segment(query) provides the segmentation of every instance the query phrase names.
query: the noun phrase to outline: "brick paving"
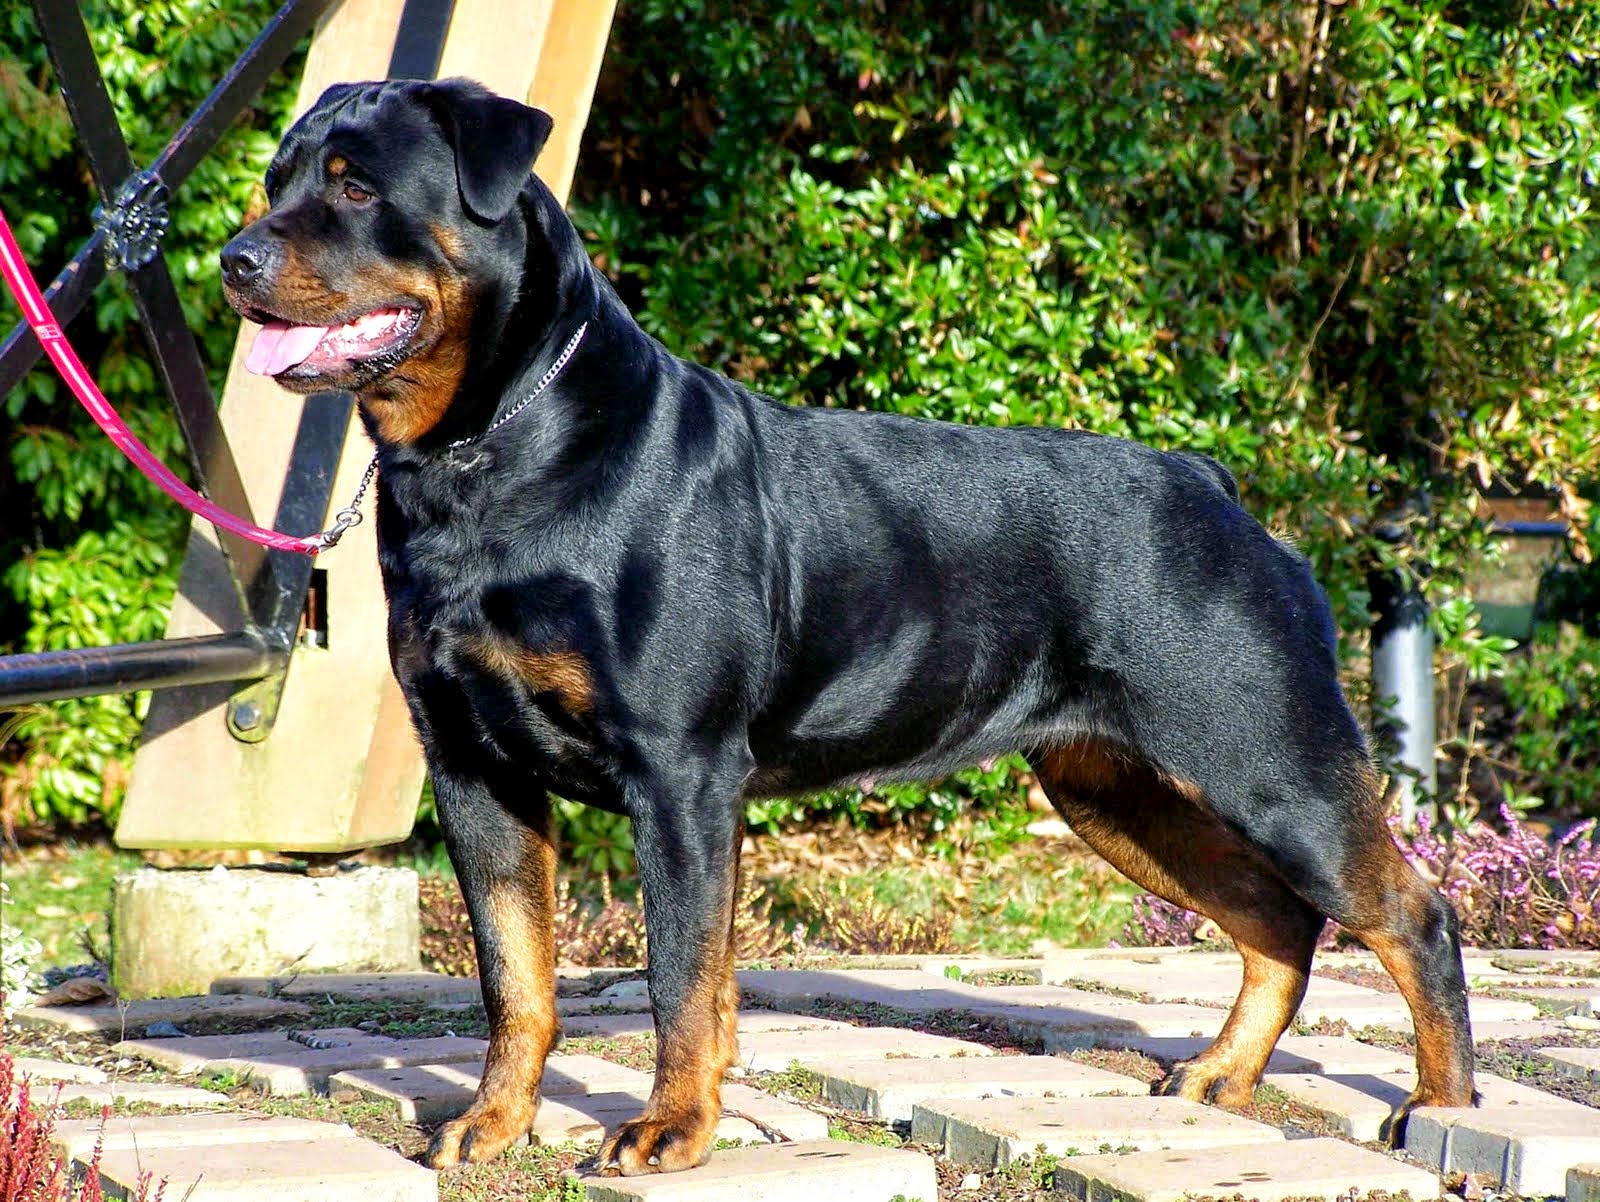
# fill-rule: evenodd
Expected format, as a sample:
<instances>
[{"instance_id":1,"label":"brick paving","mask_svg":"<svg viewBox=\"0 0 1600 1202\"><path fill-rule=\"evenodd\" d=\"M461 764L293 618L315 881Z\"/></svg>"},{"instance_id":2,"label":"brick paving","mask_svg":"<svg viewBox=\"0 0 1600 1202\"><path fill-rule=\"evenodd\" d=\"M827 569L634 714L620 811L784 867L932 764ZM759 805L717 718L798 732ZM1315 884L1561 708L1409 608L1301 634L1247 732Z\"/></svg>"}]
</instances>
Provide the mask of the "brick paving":
<instances>
[{"instance_id":1,"label":"brick paving","mask_svg":"<svg viewBox=\"0 0 1600 1202\"><path fill-rule=\"evenodd\" d=\"M1082 1097L1098 1095L1148 1095L1148 1086L1140 1080L1051 1056L994 1056L987 1058L825 1060L815 1065L825 1101L885 1122L911 1122L915 1105L933 1098L947 1099L1004 1096L1033 1096Z\"/></svg>"},{"instance_id":2,"label":"brick paving","mask_svg":"<svg viewBox=\"0 0 1600 1202\"><path fill-rule=\"evenodd\" d=\"M913 1142L940 1146L950 1159L982 1169L1001 1168L1022 1157L1041 1152L1065 1157L1115 1151L1183 1149L1284 1142L1282 1130L1215 1108L1177 1098L1112 1096L1095 1098L1016 1097L932 1100L916 1105L910 1130Z\"/></svg>"},{"instance_id":3,"label":"brick paving","mask_svg":"<svg viewBox=\"0 0 1600 1202\"><path fill-rule=\"evenodd\" d=\"M1194 1197L1245 1197L1258 1202L1313 1198L1333 1199L1359 1196L1371 1190L1406 1191L1418 1201L1438 1196L1439 1184L1434 1174L1399 1162L1387 1156L1331 1139L1298 1140L1290 1147L1267 1145L1162 1152L1132 1156L1109 1155L1068 1159L1056 1170L1055 1182L1066 1197L1091 1202L1181 1202Z\"/></svg>"},{"instance_id":4,"label":"brick paving","mask_svg":"<svg viewBox=\"0 0 1600 1202\"><path fill-rule=\"evenodd\" d=\"M704 1168L657 1179L582 1179L589 1199L717 1200L938 1199L931 1148L981 1174L1042 1149L1062 1157L1055 1182L1063 1197L1153 1202L1206 1193L1257 1200L1347 1197L1351 1188L1406 1190L1419 1201L1439 1195L1438 1173L1472 1172L1493 1189L1600 1202L1600 1110L1535 1087L1563 1072L1586 1083L1600 1080L1594 1002L1600 991L1600 955L1473 952L1468 977L1493 993L1471 1001L1478 1037L1543 1042L1522 1055L1533 1074L1525 1082L1480 1074L1482 1109L1417 1111L1402 1155L1345 1141L1368 1141L1414 1079L1410 1054L1345 1036L1292 1034L1281 1041L1264 1082L1346 1139L1328 1139L1176 1099L1151 1098L1143 1081L1053 1055L1026 1055L949 1035L979 1026L1046 1053L1076 1049L1144 1053L1165 1064L1197 1054L1221 1025L1240 978L1234 953L1172 949L1096 949L1022 961L965 957L880 957L829 968L741 972L740 1081L726 1085L719 1138L751 1146L719 1149ZM146 1063L174 1078L224 1071L259 1094L331 1094L334 1105L367 1100L411 1132L413 1155L432 1126L462 1110L476 1088L486 1041L459 1037L393 1038L351 1026L302 1029L314 1003L375 1004L430 1010L470 1009L481 1025L476 982L419 973L219 981L212 997L19 1012L16 1022L95 1066L29 1059L19 1064L38 1084L56 1077L74 1095L127 1103L163 1098L192 1113L116 1115L105 1130L105 1187L127 1188L137 1166L170 1178L166 1197L237 1199L271 1194L314 1202L404 1202L437 1198L437 1177L341 1123L267 1117L250 1110L249 1094L226 1095L150 1079ZM534 1136L546 1143L592 1149L605 1129L642 1111L652 1082L633 1037L651 1032L647 988L637 973L563 971L559 1003L565 1032L601 1055L559 1052L550 1059ZM1409 1023L1396 993L1317 976L1299 1018L1404 1029ZM913 1149L828 1140L830 1118L910 1127ZM57 1145L81 1163L90 1152L99 1121L61 1120ZM220 1024L241 1034L142 1038L151 1023ZM1328 966L1375 972L1375 961L1359 952L1319 957ZM798 1063L813 1072L822 1096L805 1092L804 1078L770 1077ZM901 1015L896 1026L873 1025L862 1005ZM967 978L990 971L1035 984L986 984ZM109 1041L129 1036L96 1055L70 1039Z\"/></svg>"},{"instance_id":5,"label":"brick paving","mask_svg":"<svg viewBox=\"0 0 1600 1202\"><path fill-rule=\"evenodd\" d=\"M812 1202L821 1197L860 1202L936 1202L937 1180L932 1160L911 1151L838 1141L813 1141L722 1151L702 1168L665 1176L626 1178L582 1178L590 1202Z\"/></svg>"}]
</instances>

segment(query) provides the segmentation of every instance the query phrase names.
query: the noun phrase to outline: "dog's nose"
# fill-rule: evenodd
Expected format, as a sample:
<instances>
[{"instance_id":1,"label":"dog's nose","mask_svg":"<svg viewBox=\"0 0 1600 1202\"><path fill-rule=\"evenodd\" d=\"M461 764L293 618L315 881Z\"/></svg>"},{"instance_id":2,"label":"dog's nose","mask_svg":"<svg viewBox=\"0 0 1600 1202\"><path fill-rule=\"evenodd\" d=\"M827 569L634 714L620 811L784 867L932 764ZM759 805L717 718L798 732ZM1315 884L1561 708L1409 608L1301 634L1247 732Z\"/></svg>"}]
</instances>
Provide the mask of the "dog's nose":
<instances>
[{"instance_id":1,"label":"dog's nose","mask_svg":"<svg viewBox=\"0 0 1600 1202\"><path fill-rule=\"evenodd\" d=\"M243 287L252 284L262 275L268 256L262 244L246 233L236 237L223 248L220 259L224 279L230 286Z\"/></svg>"}]
</instances>

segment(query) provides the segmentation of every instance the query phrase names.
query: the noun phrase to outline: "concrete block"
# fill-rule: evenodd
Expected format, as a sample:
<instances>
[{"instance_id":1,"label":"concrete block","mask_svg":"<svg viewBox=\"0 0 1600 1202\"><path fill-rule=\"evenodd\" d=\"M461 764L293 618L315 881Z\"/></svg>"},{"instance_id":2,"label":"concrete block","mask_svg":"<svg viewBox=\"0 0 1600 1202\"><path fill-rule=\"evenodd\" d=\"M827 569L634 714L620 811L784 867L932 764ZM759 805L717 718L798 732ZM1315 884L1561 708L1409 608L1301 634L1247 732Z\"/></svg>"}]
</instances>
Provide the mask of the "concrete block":
<instances>
[{"instance_id":1,"label":"concrete block","mask_svg":"<svg viewBox=\"0 0 1600 1202\"><path fill-rule=\"evenodd\" d=\"M66 1083L50 1087L50 1096L64 1105L72 1102L85 1101L97 1106L134 1104L177 1108L202 1109L230 1105L229 1099L222 1094L189 1086L158 1083L108 1080L103 1082Z\"/></svg>"},{"instance_id":2,"label":"concrete block","mask_svg":"<svg viewBox=\"0 0 1600 1202\"><path fill-rule=\"evenodd\" d=\"M30 1057L16 1057L13 1061L15 1073L18 1079L26 1077L32 1080L36 1086L43 1082L102 1082L107 1080L107 1074L98 1068Z\"/></svg>"},{"instance_id":3,"label":"concrete block","mask_svg":"<svg viewBox=\"0 0 1600 1202\"><path fill-rule=\"evenodd\" d=\"M558 1011L562 1016L561 1026L564 1037L613 1038L651 1034L654 1030L654 1019L647 1006L639 1011L637 1002L606 1003L604 1012L594 1014L592 1006L569 1004L564 1010L558 998ZM739 1037L775 1031L814 1031L852 1029L851 1024L828 1019L768 1010L744 1010L737 1017ZM617 1013L618 1009L633 1012Z\"/></svg>"},{"instance_id":4,"label":"concrete block","mask_svg":"<svg viewBox=\"0 0 1600 1202\"><path fill-rule=\"evenodd\" d=\"M551 1097L541 1101L531 1134L538 1143L549 1145L572 1143L582 1146L598 1145L604 1133L643 1113L649 1094L648 1086L640 1090ZM825 1117L756 1089L737 1085L724 1085L722 1091L723 1112L716 1129L716 1138L751 1143L773 1142L776 1136L793 1140L822 1140L829 1136Z\"/></svg>"},{"instance_id":5,"label":"concrete block","mask_svg":"<svg viewBox=\"0 0 1600 1202\"><path fill-rule=\"evenodd\" d=\"M1021 1157L1033 1155L1040 1149L1055 1156L1077 1156L1127 1149L1190 1149L1217 1146L1283 1142L1284 1134L1276 1128L1211 1107L1172 1097L1040 1098L932 1099L914 1107L911 1136L914 1142L940 1144L951 1159L984 1170L1003 1167Z\"/></svg>"},{"instance_id":6,"label":"concrete block","mask_svg":"<svg viewBox=\"0 0 1600 1202\"><path fill-rule=\"evenodd\" d=\"M1142 1081L1059 1058L1044 1056L995 1056L984 1058L827 1060L812 1067L821 1080L824 1099L884 1121L910 1122L915 1104L933 1098L975 1098L997 1096L1042 1096L1079 1097L1110 1094L1147 1095L1150 1088Z\"/></svg>"},{"instance_id":7,"label":"concrete block","mask_svg":"<svg viewBox=\"0 0 1600 1202\"><path fill-rule=\"evenodd\" d=\"M268 868L217 868L207 870L145 869L118 877L113 896L113 980L123 997L147 997L205 993L219 977L286 975L291 972L359 972L416 971L420 968L418 900L416 874L409 869L362 867L319 878Z\"/></svg>"},{"instance_id":8,"label":"concrete block","mask_svg":"<svg viewBox=\"0 0 1600 1202\"><path fill-rule=\"evenodd\" d=\"M1600 1202L1600 1162L1591 1164L1576 1166L1568 1170L1566 1190L1566 1202Z\"/></svg>"},{"instance_id":9,"label":"concrete block","mask_svg":"<svg viewBox=\"0 0 1600 1202\"><path fill-rule=\"evenodd\" d=\"M1396 1194L1405 1191L1418 1202L1440 1196L1438 1175L1399 1162L1385 1155L1332 1139L1307 1139L1279 1145L1235 1146L1070 1158L1056 1168L1055 1187L1078 1202L1184 1202L1192 1197L1246 1197L1255 1202L1316 1199L1334 1200L1380 1190Z\"/></svg>"},{"instance_id":10,"label":"concrete block","mask_svg":"<svg viewBox=\"0 0 1600 1202\"><path fill-rule=\"evenodd\" d=\"M1569 1102L1566 1106L1532 1107L1487 1106L1475 1109L1424 1108L1413 1112L1407 1124L1406 1151L1445 1171L1489 1174L1498 1186L1537 1198L1565 1191L1568 1168L1600 1159L1600 1124L1593 1109Z\"/></svg>"},{"instance_id":11,"label":"concrete block","mask_svg":"<svg viewBox=\"0 0 1600 1202\"><path fill-rule=\"evenodd\" d=\"M582 1177L589 1202L815 1202L819 1198L847 1199L851 1202L936 1202L938 1196L935 1166L930 1158L908 1150L839 1141L821 1140L716 1151L705 1166L674 1174L626 1178Z\"/></svg>"},{"instance_id":12,"label":"concrete block","mask_svg":"<svg viewBox=\"0 0 1600 1202\"><path fill-rule=\"evenodd\" d=\"M739 1034L738 1063L749 1072L783 1072L795 1063L810 1067L848 1058L930 1057L990 1057L994 1052L985 1045L905 1029L845 1026L821 1031L792 1031L776 1030Z\"/></svg>"},{"instance_id":13,"label":"concrete block","mask_svg":"<svg viewBox=\"0 0 1600 1202\"><path fill-rule=\"evenodd\" d=\"M370 1100L393 1103L401 1120L428 1126L461 1114L475 1095L482 1071L477 1065L434 1064L404 1068L348 1070L331 1075L328 1085L329 1093L351 1088ZM651 1074L617 1065L594 1056L578 1054L555 1054L548 1058L540 1088L542 1099L597 1093L629 1092L647 1096L654 1080Z\"/></svg>"},{"instance_id":14,"label":"concrete block","mask_svg":"<svg viewBox=\"0 0 1600 1202\"><path fill-rule=\"evenodd\" d=\"M270 1095L287 1096L325 1092L332 1074L350 1069L410 1067L423 1064L480 1063L487 1053L487 1041L457 1037L443 1037L430 1039L404 1040L376 1039L370 1042L341 1048L292 1050L242 1058L214 1060L207 1065L207 1071L235 1072L249 1084Z\"/></svg>"},{"instance_id":15,"label":"concrete block","mask_svg":"<svg viewBox=\"0 0 1600 1202\"><path fill-rule=\"evenodd\" d=\"M241 994L321 1001L327 997L337 1001L393 1001L439 1007L481 1003L481 991L478 979L419 971L366 973L310 972L278 976L224 976L211 981L210 993L222 995Z\"/></svg>"},{"instance_id":16,"label":"concrete block","mask_svg":"<svg viewBox=\"0 0 1600 1202\"><path fill-rule=\"evenodd\" d=\"M1519 998L1534 1002L1542 1014L1561 1016L1570 1015L1593 1017L1600 1013L1600 984L1589 982L1575 986L1570 984L1525 986L1517 981L1506 982L1505 987Z\"/></svg>"},{"instance_id":17,"label":"concrete block","mask_svg":"<svg viewBox=\"0 0 1600 1202\"><path fill-rule=\"evenodd\" d=\"M55 1124L51 1138L52 1146L64 1159L88 1161L98 1140L103 1142L103 1150L178 1148L233 1145L263 1142L304 1142L322 1139L348 1139L356 1135L348 1125L294 1118L235 1113L160 1116L116 1116L104 1123L99 1120L61 1120Z\"/></svg>"},{"instance_id":18,"label":"concrete block","mask_svg":"<svg viewBox=\"0 0 1600 1202\"><path fill-rule=\"evenodd\" d=\"M220 1146L119 1148L103 1154L99 1171L103 1187L111 1197L134 1197L141 1173L166 1183L165 1196L195 1202L255 1202L265 1198L291 1199L295 1202L438 1202L436 1174L371 1141L351 1138L256 1142Z\"/></svg>"},{"instance_id":19,"label":"concrete block","mask_svg":"<svg viewBox=\"0 0 1600 1202\"><path fill-rule=\"evenodd\" d=\"M292 1033L280 1030L260 1033L125 1040L113 1045L112 1051L141 1059L155 1066L180 1075L195 1075L212 1062L311 1050L313 1044L319 1047L352 1047L380 1041L384 1038L353 1028L324 1028Z\"/></svg>"},{"instance_id":20,"label":"concrete block","mask_svg":"<svg viewBox=\"0 0 1600 1202\"><path fill-rule=\"evenodd\" d=\"M1537 1051L1535 1055L1567 1075L1600 1083L1600 1048L1545 1048Z\"/></svg>"},{"instance_id":21,"label":"concrete block","mask_svg":"<svg viewBox=\"0 0 1600 1202\"><path fill-rule=\"evenodd\" d=\"M308 1014L310 1007L298 1002L271 998L186 996L164 999L149 999L99 1005L34 1007L18 1009L11 1018L22 1027L35 1030L107 1035L123 1038L138 1038L152 1023L169 1022L179 1025L200 1022L266 1022Z\"/></svg>"},{"instance_id":22,"label":"concrete block","mask_svg":"<svg viewBox=\"0 0 1600 1202\"><path fill-rule=\"evenodd\" d=\"M323 1091L332 1074L353 1069L401 1068L424 1064L481 1063L487 1051L487 1041L462 1037L399 1040L348 1029L327 1029L317 1032L279 1032L256 1035L192 1037L178 1039L126 1041L115 1048L177 1073L230 1073L270 1094L289 1095Z\"/></svg>"}]
</instances>

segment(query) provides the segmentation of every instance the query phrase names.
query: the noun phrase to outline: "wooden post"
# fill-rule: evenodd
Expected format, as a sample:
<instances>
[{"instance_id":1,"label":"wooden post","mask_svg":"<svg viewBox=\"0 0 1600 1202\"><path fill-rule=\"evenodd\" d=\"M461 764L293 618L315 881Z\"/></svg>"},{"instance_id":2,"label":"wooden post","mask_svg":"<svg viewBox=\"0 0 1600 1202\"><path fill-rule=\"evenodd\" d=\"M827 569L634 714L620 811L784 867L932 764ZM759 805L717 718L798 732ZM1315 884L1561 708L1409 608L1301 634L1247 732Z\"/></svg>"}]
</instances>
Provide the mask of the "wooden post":
<instances>
[{"instance_id":1,"label":"wooden post","mask_svg":"<svg viewBox=\"0 0 1600 1202\"><path fill-rule=\"evenodd\" d=\"M246 848L333 853L403 840L410 832L423 777L422 756L388 663L384 603L377 569L373 524L368 520L317 562L326 575L327 647L296 647L273 733L263 743L240 743L225 728L225 702L237 687L227 684L154 693L115 840L124 847ZM438 74L469 76L505 96L525 98L552 113L557 125L539 163L539 173L563 201L569 188L616 0L456 0ZM275 513L302 402L269 380L243 371L248 338L239 339L220 410L255 514ZM308 56L295 111L304 112L331 83L383 77L399 20L401 0L345 0L320 27ZM170 638L240 628L244 623L226 576L211 526L195 521L167 634ZM347 504L372 454L372 446L354 419L332 489L332 508Z\"/></svg>"}]
</instances>

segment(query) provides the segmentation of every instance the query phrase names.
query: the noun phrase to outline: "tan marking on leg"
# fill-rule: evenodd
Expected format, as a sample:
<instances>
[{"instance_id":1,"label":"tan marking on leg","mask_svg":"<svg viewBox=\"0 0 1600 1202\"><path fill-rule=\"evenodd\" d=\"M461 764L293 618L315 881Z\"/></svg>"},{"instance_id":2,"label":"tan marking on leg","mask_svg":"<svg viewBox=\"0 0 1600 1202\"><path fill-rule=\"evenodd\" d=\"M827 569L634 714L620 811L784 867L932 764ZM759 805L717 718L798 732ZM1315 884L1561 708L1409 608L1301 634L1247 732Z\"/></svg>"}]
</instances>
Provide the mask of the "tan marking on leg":
<instances>
[{"instance_id":1,"label":"tan marking on leg","mask_svg":"<svg viewBox=\"0 0 1600 1202\"><path fill-rule=\"evenodd\" d=\"M524 682L536 693L554 693L560 698L563 708L576 716L592 711L594 698L593 685L587 662L579 652L565 649L534 649L520 646L507 639L493 636L478 635L471 638L469 654L496 674L512 676Z\"/></svg>"},{"instance_id":2,"label":"tan marking on leg","mask_svg":"<svg viewBox=\"0 0 1600 1202\"><path fill-rule=\"evenodd\" d=\"M1464 975L1458 978L1460 994L1452 980L1448 996L1439 996L1440 980L1430 983L1425 972L1423 938L1430 926L1430 915L1442 900L1406 861L1383 826L1376 825L1370 845L1352 875L1365 906L1346 923L1355 935L1380 958L1411 1010L1417 1046L1418 1087L1396 1115L1397 1120L1416 1105L1471 1106L1474 1093L1474 1056L1466 1009ZM1459 957L1453 967L1459 973ZM1436 948L1435 955L1448 954Z\"/></svg>"},{"instance_id":3,"label":"tan marking on leg","mask_svg":"<svg viewBox=\"0 0 1600 1202\"><path fill-rule=\"evenodd\" d=\"M1200 1101L1213 1099L1226 1106L1246 1105L1277 1041L1302 1002L1320 922L1256 850L1222 823L1194 782L1157 773L1115 750L1087 742L1053 748L1036 758L1040 782L1076 832L1117 869L1153 893L1214 919L1234 940L1245 962L1241 991L1218 1038L1201 1056L1175 1068L1163 1090Z\"/></svg>"},{"instance_id":4,"label":"tan marking on leg","mask_svg":"<svg viewBox=\"0 0 1600 1202\"><path fill-rule=\"evenodd\" d=\"M737 1058L738 987L733 969L732 902L736 888L723 901L729 916L720 947L708 948L697 978L670 1028L663 1028L659 1015L655 1082L643 1115L623 1125L605 1142L599 1160L605 1171L626 1176L679 1171L708 1161L721 1112L720 1091L724 1074Z\"/></svg>"},{"instance_id":5,"label":"tan marking on leg","mask_svg":"<svg viewBox=\"0 0 1600 1202\"><path fill-rule=\"evenodd\" d=\"M529 830L524 841L518 881L496 885L482 902L474 923L490 1029L489 1047L478 1091L469 1109L437 1132L427 1158L432 1167L488 1160L522 1137L533 1124L544 1063L556 1040L554 917L556 852L549 836ZM495 951L492 961L485 956L483 944L492 939ZM490 929L478 930L478 914Z\"/></svg>"}]
</instances>

